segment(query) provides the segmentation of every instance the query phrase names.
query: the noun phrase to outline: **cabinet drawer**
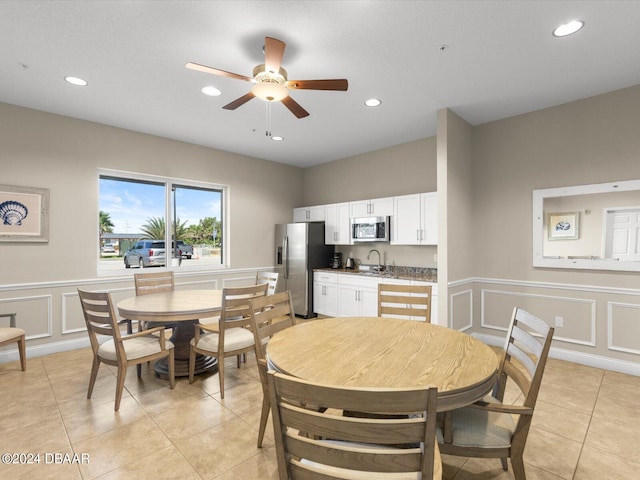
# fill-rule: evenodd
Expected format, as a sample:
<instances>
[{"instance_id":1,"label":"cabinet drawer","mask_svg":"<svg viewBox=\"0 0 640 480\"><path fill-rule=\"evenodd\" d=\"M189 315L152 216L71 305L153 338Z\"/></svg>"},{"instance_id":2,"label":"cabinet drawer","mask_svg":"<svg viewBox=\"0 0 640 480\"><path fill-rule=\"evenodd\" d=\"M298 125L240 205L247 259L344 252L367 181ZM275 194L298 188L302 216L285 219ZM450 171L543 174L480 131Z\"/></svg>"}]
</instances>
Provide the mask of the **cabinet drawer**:
<instances>
[{"instance_id":1,"label":"cabinet drawer","mask_svg":"<svg viewBox=\"0 0 640 480\"><path fill-rule=\"evenodd\" d=\"M381 282L380 278L363 277L363 276L344 274L346 275L339 275L339 281L340 285L348 285L360 287L364 288L368 288L377 289L377 285Z\"/></svg>"},{"instance_id":2,"label":"cabinet drawer","mask_svg":"<svg viewBox=\"0 0 640 480\"><path fill-rule=\"evenodd\" d=\"M321 272L314 272L314 281L318 282L329 283L337 283L338 281L338 274Z\"/></svg>"}]
</instances>

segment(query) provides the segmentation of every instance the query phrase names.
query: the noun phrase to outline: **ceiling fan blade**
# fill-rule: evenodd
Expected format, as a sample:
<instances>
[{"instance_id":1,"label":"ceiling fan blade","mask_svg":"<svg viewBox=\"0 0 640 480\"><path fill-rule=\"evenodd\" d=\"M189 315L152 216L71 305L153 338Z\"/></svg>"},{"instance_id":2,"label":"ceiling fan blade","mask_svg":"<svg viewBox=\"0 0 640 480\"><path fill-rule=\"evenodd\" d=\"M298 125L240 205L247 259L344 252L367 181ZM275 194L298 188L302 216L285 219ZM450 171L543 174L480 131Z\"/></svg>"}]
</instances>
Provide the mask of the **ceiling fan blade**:
<instances>
[{"instance_id":1,"label":"ceiling fan blade","mask_svg":"<svg viewBox=\"0 0 640 480\"><path fill-rule=\"evenodd\" d=\"M327 79L325 80L291 80L286 82L285 84L287 88L296 89L331 90L347 91L348 87L348 83L347 79Z\"/></svg>"},{"instance_id":2,"label":"ceiling fan blade","mask_svg":"<svg viewBox=\"0 0 640 480\"><path fill-rule=\"evenodd\" d=\"M248 92L248 93L241 97L237 99L222 107L224 109L230 110L234 110L239 107L241 106L256 96L252 92Z\"/></svg>"},{"instance_id":3,"label":"ceiling fan blade","mask_svg":"<svg viewBox=\"0 0 640 480\"><path fill-rule=\"evenodd\" d=\"M253 82L254 78L218 69L195 63L190 62L186 64L186 68L212 74L229 77L237 79L244 80L249 82Z\"/></svg>"},{"instance_id":4,"label":"ceiling fan blade","mask_svg":"<svg viewBox=\"0 0 640 480\"><path fill-rule=\"evenodd\" d=\"M282 103L298 118L303 118L310 115L309 113L294 100L289 95L281 100Z\"/></svg>"},{"instance_id":5,"label":"ceiling fan blade","mask_svg":"<svg viewBox=\"0 0 640 480\"><path fill-rule=\"evenodd\" d=\"M275 73L279 72L281 65L286 44L283 42L277 39L269 37L265 37L265 64L266 70Z\"/></svg>"}]
</instances>

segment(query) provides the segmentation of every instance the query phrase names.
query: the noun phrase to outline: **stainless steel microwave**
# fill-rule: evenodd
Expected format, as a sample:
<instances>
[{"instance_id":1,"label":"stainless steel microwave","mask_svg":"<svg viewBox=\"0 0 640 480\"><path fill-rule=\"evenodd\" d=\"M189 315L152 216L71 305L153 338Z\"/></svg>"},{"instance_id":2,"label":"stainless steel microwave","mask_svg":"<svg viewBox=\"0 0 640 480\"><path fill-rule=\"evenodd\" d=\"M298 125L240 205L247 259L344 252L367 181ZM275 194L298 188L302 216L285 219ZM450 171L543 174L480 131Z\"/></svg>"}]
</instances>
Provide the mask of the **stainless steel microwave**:
<instances>
[{"instance_id":1,"label":"stainless steel microwave","mask_svg":"<svg viewBox=\"0 0 640 480\"><path fill-rule=\"evenodd\" d=\"M375 217L351 218L351 239L355 242L389 242L390 238L390 216L384 217Z\"/></svg>"}]
</instances>

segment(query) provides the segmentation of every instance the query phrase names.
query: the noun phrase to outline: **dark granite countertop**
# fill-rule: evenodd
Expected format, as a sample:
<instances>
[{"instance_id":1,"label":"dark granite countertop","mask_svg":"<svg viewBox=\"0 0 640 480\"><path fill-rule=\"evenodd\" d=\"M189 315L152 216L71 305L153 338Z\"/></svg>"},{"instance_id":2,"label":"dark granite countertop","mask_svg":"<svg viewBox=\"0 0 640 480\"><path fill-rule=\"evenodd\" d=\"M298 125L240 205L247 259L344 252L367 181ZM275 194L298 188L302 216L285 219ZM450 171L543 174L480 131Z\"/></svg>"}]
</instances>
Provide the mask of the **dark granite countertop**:
<instances>
[{"instance_id":1,"label":"dark granite countertop","mask_svg":"<svg viewBox=\"0 0 640 480\"><path fill-rule=\"evenodd\" d=\"M433 268L407 267L387 267L387 270L380 272L352 269L342 269L324 268L314 269L314 271L362 276L378 278L387 278L422 281L437 283L437 269Z\"/></svg>"}]
</instances>

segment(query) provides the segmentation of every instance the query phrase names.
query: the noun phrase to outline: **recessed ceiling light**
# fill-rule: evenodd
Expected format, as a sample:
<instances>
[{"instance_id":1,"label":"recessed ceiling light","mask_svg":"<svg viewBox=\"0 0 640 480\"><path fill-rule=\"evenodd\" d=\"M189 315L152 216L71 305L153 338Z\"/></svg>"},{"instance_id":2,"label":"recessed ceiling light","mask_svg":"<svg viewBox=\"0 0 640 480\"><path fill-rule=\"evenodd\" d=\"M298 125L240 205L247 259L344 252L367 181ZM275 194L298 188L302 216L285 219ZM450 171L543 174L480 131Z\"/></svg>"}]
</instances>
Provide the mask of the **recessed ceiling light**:
<instances>
[{"instance_id":1,"label":"recessed ceiling light","mask_svg":"<svg viewBox=\"0 0 640 480\"><path fill-rule=\"evenodd\" d=\"M84 80L80 78L71 76L67 76L63 78L66 79L64 80L73 85L80 86L85 86L89 84Z\"/></svg>"},{"instance_id":2,"label":"recessed ceiling light","mask_svg":"<svg viewBox=\"0 0 640 480\"><path fill-rule=\"evenodd\" d=\"M369 99L364 102L366 106L371 107L376 107L380 105L381 104L381 100L374 98L370 98L372 99Z\"/></svg>"},{"instance_id":3,"label":"recessed ceiling light","mask_svg":"<svg viewBox=\"0 0 640 480\"><path fill-rule=\"evenodd\" d=\"M271 139L274 141L283 141L284 139L284 137L280 136L271 136Z\"/></svg>"},{"instance_id":4,"label":"recessed ceiling light","mask_svg":"<svg viewBox=\"0 0 640 480\"><path fill-rule=\"evenodd\" d=\"M574 20L564 23L559 26L553 31L553 35L557 37L562 37L570 35L577 32L584 26L584 22L580 20Z\"/></svg>"},{"instance_id":5,"label":"recessed ceiling light","mask_svg":"<svg viewBox=\"0 0 640 480\"><path fill-rule=\"evenodd\" d=\"M201 89L202 93L208 96L217 96L221 95L221 91L215 87L211 86L208 86Z\"/></svg>"}]
</instances>

